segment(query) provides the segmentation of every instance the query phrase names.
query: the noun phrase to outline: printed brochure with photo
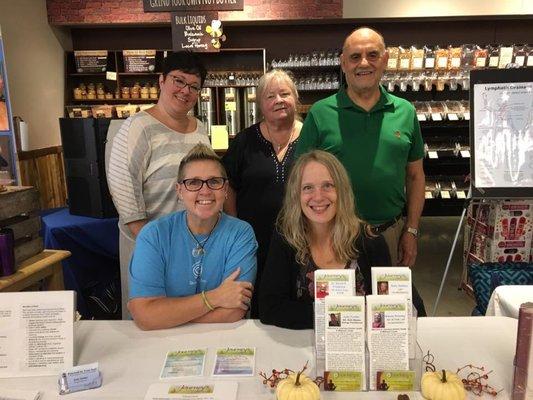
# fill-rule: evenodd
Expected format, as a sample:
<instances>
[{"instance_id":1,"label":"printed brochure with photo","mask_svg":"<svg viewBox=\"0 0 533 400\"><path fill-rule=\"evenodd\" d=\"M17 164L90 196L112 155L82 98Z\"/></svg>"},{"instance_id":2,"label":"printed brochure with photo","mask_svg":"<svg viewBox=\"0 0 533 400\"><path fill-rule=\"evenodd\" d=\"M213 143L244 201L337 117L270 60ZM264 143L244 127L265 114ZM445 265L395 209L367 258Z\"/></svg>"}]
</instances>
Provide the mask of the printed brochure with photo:
<instances>
[{"instance_id":1,"label":"printed brochure with photo","mask_svg":"<svg viewBox=\"0 0 533 400\"><path fill-rule=\"evenodd\" d=\"M317 364L319 370L323 369L325 356L325 301L326 296L355 296L355 269L319 269L314 272L314 290L315 332L315 341Z\"/></svg>"},{"instance_id":2,"label":"printed brochure with photo","mask_svg":"<svg viewBox=\"0 0 533 400\"><path fill-rule=\"evenodd\" d=\"M331 372L338 372L342 371L346 372L359 373L352 375L361 379L359 385L362 391L366 389L365 364L365 299L361 296L344 296L340 297L332 296L327 296L325 300L325 370ZM344 381L346 381L349 375L343 374ZM338 373L336 378L339 379Z\"/></svg>"},{"instance_id":3,"label":"printed brochure with photo","mask_svg":"<svg viewBox=\"0 0 533 400\"><path fill-rule=\"evenodd\" d=\"M369 362L370 390L377 390L376 385L376 378L378 371L405 371L409 370L409 357L408 338L409 334L408 303L405 295L371 295L366 297L367 307L367 342L369 353Z\"/></svg>"}]
</instances>

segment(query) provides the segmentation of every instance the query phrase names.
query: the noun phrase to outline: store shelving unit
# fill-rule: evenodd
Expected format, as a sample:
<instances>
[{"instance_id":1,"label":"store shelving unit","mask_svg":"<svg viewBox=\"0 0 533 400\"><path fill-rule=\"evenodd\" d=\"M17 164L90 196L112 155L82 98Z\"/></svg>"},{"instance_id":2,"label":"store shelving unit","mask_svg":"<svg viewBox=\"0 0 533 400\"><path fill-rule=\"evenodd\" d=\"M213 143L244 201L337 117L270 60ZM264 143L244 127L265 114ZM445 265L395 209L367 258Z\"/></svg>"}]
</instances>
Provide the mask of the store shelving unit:
<instances>
[{"instance_id":1,"label":"store shelving unit","mask_svg":"<svg viewBox=\"0 0 533 400\"><path fill-rule=\"evenodd\" d=\"M125 86L131 87L137 82L142 85L147 83L152 86L157 83L162 70L162 65L165 54L168 50L156 50L155 72L125 72L123 55L122 50L109 50L106 72L88 73L80 73L76 71L74 52L67 52L65 56L66 81L65 88L65 103L66 107L75 106L114 105L133 104L151 104L157 102L157 99L124 98L116 98L115 92ZM253 75L260 77L265 71L266 64L265 57L265 49L251 48L244 49L224 49L217 53L197 53L208 69L208 75L213 74ZM73 90L81 83L104 84L105 92L113 94L113 98L103 99L74 99ZM224 114L223 87L245 88L251 85L226 83L222 86L206 85L213 88L217 113L215 123L224 124ZM107 79L107 71L116 73L116 80Z\"/></svg>"}]
</instances>

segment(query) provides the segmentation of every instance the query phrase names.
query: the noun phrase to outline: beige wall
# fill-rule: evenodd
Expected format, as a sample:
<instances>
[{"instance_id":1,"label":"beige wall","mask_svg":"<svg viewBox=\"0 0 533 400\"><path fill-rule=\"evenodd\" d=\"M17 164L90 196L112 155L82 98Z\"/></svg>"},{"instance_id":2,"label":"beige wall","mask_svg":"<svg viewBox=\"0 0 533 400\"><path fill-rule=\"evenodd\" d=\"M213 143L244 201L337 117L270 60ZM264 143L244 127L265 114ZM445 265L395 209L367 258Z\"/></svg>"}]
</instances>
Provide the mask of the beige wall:
<instances>
[{"instance_id":1,"label":"beige wall","mask_svg":"<svg viewBox=\"0 0 533 400\"><path fill-rule=\"evenodd\" d=\"M0 26L4 46L7 69L8 83L13 115L22 117L29 125L29 143L30 149L34 149L60 145L60 139L58 118L64 114L64 47L72 47L69 35L48 26L45 0L0 0Z\"/></svg>"},{"instance_id":2,"label":"beige wall","mask_svg":"<svg viewBox=\"0 0 533 400\"><path fill-rule=\"evenodd\" d=\"M522 15L533 14L533 0L441 0L343 0L343 18L390 18L413 17L468 16L509 15Z\"/></svg>"}]
</instances>

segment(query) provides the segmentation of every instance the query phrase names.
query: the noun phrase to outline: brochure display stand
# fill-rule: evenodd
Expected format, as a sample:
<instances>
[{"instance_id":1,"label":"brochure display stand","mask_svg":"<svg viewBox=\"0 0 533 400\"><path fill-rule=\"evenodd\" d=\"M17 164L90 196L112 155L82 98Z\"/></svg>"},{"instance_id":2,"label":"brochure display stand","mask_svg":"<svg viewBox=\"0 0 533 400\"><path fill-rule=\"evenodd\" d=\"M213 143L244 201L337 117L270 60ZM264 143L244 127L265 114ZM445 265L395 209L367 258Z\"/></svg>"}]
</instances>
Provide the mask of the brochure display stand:
<instances>
[{"instance_id":1,"label":"brochure display stand","mask_svg":"<svg viewBox=\"0 0 533 400\"><path fill-rule=\"evenodd\" d=\"M9 96L6 68L3 46L1 27L0 28L0 185L18 185L20 180L16 160L16 150L13 131L14 133L12 114Z\"/></svg>"}]
</instances>

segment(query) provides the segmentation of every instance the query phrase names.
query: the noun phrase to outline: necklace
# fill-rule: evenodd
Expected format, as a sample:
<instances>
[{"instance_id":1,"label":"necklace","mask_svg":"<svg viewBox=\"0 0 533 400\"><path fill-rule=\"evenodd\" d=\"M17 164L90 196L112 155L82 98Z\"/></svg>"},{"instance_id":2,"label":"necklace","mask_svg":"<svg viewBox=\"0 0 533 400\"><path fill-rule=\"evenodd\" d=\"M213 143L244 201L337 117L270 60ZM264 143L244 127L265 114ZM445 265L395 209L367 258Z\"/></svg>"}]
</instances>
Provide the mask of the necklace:
<instances>
[{"instance_id":1,"label":"necklace","mask_svg":"<svg viewBox=\"0 0 533 400\"><path fill-rule=\"evenodd\" d=\"M220 214L218 214L217 220L215 224L211 230L209 232L207 238L200 242L190 229L187 223L186 222L187 229L190 235L194 240L196 242L196 246L192 251L192 255L195 257L203 256L205 253L205 246L211 235L217 226L219 222L220 218Z\"/></svg>"},{"instance_id":2,"label":"necklace","mask_svg":"<svg viewBox=\"0 0 533 400\"><path fill-rule=\"evenodd\" d=\"M294 134L295 130L295 123L293 122L290 135L288 141L284 144L279 143L279 144L274 141L269 129L267 122L265 121L264 126L265 124L267 135L268 133L268 139L272 144L276 152L277 153L278 153L283 149L290 144Z\"/></svg>"}]
</instances>

